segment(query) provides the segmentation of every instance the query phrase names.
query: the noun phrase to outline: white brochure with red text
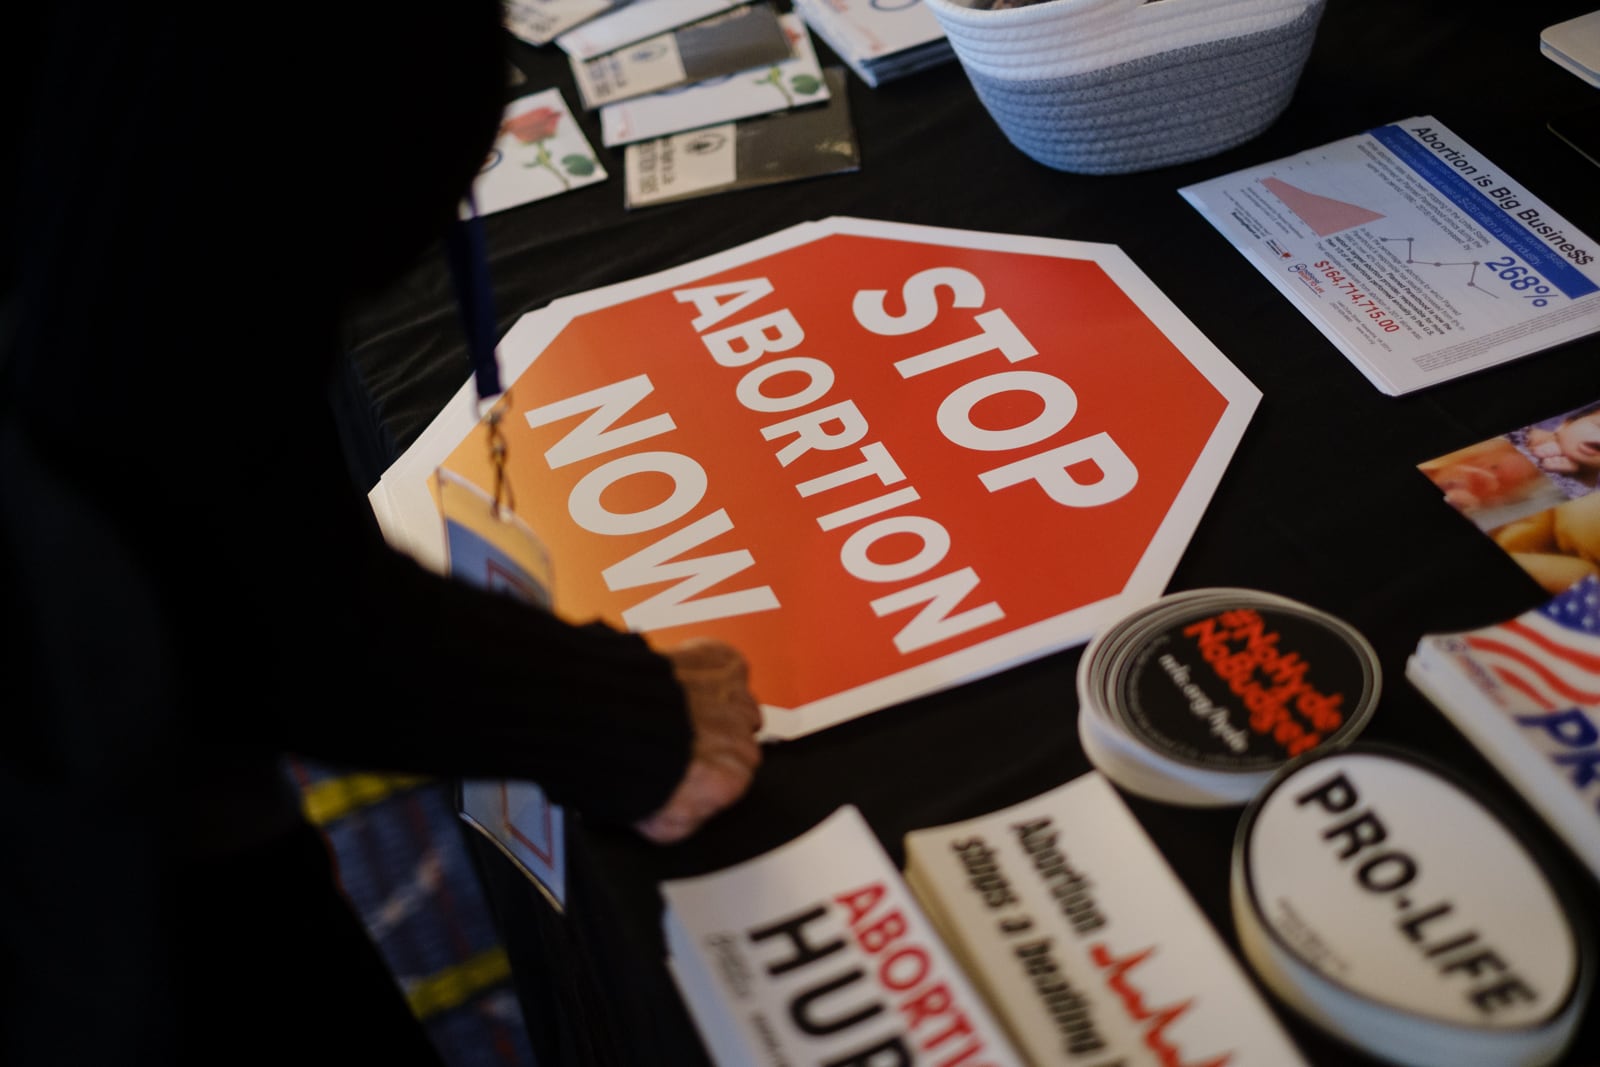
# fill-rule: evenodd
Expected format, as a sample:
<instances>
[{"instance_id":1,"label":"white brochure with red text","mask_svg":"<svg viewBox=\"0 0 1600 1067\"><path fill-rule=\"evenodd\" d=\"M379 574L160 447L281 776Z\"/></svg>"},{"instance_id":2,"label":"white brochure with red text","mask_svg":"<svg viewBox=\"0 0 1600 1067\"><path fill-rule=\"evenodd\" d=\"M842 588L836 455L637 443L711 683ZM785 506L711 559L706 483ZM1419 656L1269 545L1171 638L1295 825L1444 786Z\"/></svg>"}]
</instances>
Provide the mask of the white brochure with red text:
<instances>
[{"instance_id":1,"label":"white brochure with red text","mask_svg":"<svg viewBox=\"0 0 1600 1067\"><path fill-rule=\"evenodd\" d=\"M913 898L888 854L856 808L846 805L786 845L719 872L662 883L669 966L713 1060L724 1067L790 1064L913 1064L940 1067L1004 1067L1023 1064Z\"/></svg>"}]
</instances>

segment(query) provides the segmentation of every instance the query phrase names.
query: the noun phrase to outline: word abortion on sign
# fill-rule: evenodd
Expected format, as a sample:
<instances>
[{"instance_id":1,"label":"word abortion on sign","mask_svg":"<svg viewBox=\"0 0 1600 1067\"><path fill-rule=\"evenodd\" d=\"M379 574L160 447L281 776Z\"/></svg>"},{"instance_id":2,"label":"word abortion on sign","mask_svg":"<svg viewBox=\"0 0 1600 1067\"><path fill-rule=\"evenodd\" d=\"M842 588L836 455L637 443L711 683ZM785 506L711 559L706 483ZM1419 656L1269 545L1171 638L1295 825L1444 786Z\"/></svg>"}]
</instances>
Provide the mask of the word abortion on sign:
<instances>
[{"instance_id":1,"label":"word abortion on sign","mask_svg":"<svg viewBox=\"0 0 1600 1067\"><path fill-rule=\"evenodd\" d=\"M555 611L574 620L600 619L668 643L703 634L732 642L748 656L772 737L799 735L1086 640L1102 622L1160 594L1260 395L1115 247L837 218L801 225L681 268L558 301L521 319L499 347L512 379L512 415L503 422L518 513L549 548L555 575ZM374 503L392 539L426 562L436 557L431 478L438 467L485 483L491 475L469 388L464 390L375 489Z\"/></svg>"}]
</instances>

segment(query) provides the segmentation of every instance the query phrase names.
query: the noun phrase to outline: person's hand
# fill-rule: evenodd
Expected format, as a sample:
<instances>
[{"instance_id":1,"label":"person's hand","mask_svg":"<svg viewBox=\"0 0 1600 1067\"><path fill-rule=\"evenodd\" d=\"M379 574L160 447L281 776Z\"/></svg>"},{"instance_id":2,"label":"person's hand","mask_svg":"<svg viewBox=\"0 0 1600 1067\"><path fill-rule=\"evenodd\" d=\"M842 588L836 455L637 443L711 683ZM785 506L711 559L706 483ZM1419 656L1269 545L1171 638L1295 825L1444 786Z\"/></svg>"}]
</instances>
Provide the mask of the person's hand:
<instances>
[{"instance_id":1,"label":"person's hand","mask_svg":"<svg viewBox=\"0 0 1600 1067\"><path fill-rule=\"evenodd\" d=\"M704 822L739 799L749 787L762 756L756 735L761 723L761 708L748 687L748 670L741 652L724 642L702 639L685 643L665 652L685 693L693 734L691 761L684 776L663 807L635 824L638 833L658 844L676 843L694 833Z\"/></svg>"}]
</instances>

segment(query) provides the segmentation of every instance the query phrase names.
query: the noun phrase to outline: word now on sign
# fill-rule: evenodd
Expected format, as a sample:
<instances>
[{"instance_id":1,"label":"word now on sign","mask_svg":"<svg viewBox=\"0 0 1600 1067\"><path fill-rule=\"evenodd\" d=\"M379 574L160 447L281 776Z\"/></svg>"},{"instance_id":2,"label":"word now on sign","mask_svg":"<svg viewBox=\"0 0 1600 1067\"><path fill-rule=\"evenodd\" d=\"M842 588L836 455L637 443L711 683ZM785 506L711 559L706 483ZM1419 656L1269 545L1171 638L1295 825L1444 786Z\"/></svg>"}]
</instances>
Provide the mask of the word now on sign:
<instances>
[{"instance_id":1,"label":"word now on sign","mask_svg":"<svg viewBox=\"0 0 1600 1067\"><path fill-rule=\"evenodd\" d=\"M796 227L680 268L555 302L521 319L501 344L515 414L503 423L518 514L546 544L553 562L555 611L578 622L600 618L666 645L700 634L731 641L746 653L772 736L797 736L1084 641L1102 624L1161 593L1260 395L1114 246L835 218ZM430 480L438 466L487 485L491 473L469 386L386 475L373 500L392 541L433 565L440 562Z\"/></svg>"}]
</instances>

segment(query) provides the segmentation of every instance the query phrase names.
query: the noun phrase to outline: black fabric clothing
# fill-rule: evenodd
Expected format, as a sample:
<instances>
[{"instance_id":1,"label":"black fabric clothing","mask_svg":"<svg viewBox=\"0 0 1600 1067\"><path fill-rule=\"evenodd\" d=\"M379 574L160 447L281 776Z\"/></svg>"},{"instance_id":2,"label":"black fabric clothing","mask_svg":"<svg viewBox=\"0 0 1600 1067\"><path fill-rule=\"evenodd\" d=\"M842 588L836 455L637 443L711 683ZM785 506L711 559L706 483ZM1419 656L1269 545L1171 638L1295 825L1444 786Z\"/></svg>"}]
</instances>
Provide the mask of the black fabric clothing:
<instances>
[{"instance_id":1,"label":"black fabric clothing","mask_svg":"<svg viewBox=\"0 0 1600 1067\"><path fill-rule=\"evenodd\" d=\"M183 886L184 923L197 935L182 941L176 967L182 1026L174 1043L179 1062L201 1064L388 1064L445 1067L422 1023L399 994L381 953L358 922L351 922L348 903L336 890L335 869L326 841L310 826L302 825L251 851L220 858L196 871ZM269 878L275 890L267 906L241 910L237 902L261 899L261 874L273 870L306 872L299 879ZM295 966L239 966L244 961L264 961Z\"/></svg>"},{"instance_id":2,"label":"black fabric clothing","mask_svg":"<svg viewBox=\"0 0 1600 1067\"><path fill-rule=\"evenodd\" d=\"M385 546L363 492L347 475L329 396L347 302L384 285L437 246L498 127L506 64L497 2L445 0L388 10L350 4L278 6L223 34L209 7L147 8L108 3L33 6L10 19L12 73L23 75L8 122L0 313L0 582L5 627L0 752L0 851L10 868L0 890L1 1062L176 1063L179 1034L194 1031L196 946L243 983L238 1027L277 1026L286 1040L323 1011L252 1002L269 975L372 973L346 916L327 912L330 872L305 852L306 827L282 769L286 752L379 771L531 778L588 818L626 823L659 807L685 772L691 743L685 704L667 662L635 635L568 624L509 599L431 574ZM309 908L298 939L243 936L263 910ZM301 958L316 930L329 932L326 960ZM203 1053L194 1062L249 1062L245 1039L235 1054Z\"/></svg>"}]
</instances>

